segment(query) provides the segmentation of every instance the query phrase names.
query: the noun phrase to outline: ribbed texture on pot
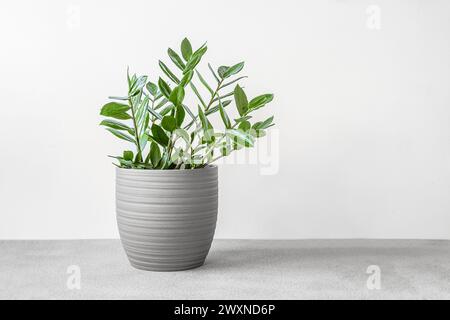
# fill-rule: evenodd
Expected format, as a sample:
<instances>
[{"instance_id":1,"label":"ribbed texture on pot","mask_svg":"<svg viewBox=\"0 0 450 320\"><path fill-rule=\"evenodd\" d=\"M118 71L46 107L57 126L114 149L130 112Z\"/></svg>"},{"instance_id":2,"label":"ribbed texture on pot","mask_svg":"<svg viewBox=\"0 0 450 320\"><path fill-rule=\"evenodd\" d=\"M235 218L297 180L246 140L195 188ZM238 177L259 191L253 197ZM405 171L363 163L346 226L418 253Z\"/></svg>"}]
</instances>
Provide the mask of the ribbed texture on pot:
<instances>
[{"instance_id":1,"label":"ribbed texture on pot","mask_svg":"<svg viewBox=\"0 0 450 320\"><path fill-rule=\"evenodd\" d=\"M118 227L122 243L131 265L140 269L158 271L170 271L183 270L201 266L204 262L210 248L214 235L217 217L218 199L218 169L214 165L202 169L186 170L140 170L116 168L116 206Z\"/></svg>"}]
</instances>

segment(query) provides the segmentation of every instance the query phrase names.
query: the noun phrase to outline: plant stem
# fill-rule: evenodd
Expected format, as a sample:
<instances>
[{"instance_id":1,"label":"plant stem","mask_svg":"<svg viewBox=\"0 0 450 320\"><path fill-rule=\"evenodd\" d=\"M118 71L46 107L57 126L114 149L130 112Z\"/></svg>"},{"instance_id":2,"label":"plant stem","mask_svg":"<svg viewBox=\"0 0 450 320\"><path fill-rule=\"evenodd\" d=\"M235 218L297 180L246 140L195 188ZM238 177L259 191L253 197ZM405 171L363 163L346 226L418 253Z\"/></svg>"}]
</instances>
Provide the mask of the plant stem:
<instances>
[{"instance_id":1,"label":"plant stem","mask_svg":"<svg viewBox=\"0 0 450 320\"><path fill-rule=\"evenodd\" d=\"M213 102L216 95L218 95L218 92L221 88L222 82L223 84L224 79L221 79L218 83L218 84L213 94L212 95L210 100L206 108L205 107L205 112L208 111L208 110L211 106Z\"/></svg>"},{"instance_id":2,"label":"plant stem","mask_svg":"<svg viewBox=\"0 0 450 320\"><path fill-rule=\"evenodd\" d=\"M141 163L142 159L142 152L139 139L137 123L136 123L134 107L132 100L132 98L130 98L129 100L130 108L131 106L132 117L134 128L135 137L138 154L138 159Z\"/></svg>"}]
</instances>

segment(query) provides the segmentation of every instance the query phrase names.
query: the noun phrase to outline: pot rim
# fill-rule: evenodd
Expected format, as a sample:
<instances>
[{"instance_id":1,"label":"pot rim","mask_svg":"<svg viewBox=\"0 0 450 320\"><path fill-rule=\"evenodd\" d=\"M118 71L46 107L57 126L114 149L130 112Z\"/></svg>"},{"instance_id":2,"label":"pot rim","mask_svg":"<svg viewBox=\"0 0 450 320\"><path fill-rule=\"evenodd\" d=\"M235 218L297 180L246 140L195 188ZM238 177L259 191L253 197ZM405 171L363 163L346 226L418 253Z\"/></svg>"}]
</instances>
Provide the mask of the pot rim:
<instances>
[{"instance_id":1,"label":"pot rim","mask_svg":"<svg viewBox=\"0 0 450 320\"><path fill-rule=\"evenodd\" d=\"M205 166L205 167L193 169L144 169L128 168L124 168L116 166L116 170L118 171L139 172L176 172L182 173L191 172L196 172L205 170L218 169L218 166L214 164L209 164Z\"/></svg>"}]
</instances>

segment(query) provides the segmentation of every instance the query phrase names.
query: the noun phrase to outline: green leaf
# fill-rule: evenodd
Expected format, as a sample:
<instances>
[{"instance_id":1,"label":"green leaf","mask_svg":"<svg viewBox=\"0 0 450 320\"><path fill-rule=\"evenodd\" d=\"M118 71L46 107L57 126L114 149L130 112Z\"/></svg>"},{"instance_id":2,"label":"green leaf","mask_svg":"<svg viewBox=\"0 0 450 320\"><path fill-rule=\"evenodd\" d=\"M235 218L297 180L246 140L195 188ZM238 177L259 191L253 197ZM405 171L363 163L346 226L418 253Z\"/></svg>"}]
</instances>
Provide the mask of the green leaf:
<instances>
[{"instance_id":1,"label":"green leaf","mask_svg":"<svg viewBox=\"0 0 450 320\"><path fill-rule=\"evenodd\" d=\"M123 154L123 159L127 161L132 161L134 156L132 151L124 151Z\"/></svg>"},{"instance_id":2,"label":"green leaf","mask_svg":"<svg viewBox=\"0 0 450 320\"><path fill-rule=\"evenodd\" d=\"M238 85L237 84L234 90L234 95L236 106L238 110L240 116L242 116L247 112L248 108L248 102L247 97L245 93L242 88Z\"/></svg>"},{"instance_id":3,"label":"green leaf","mask_svg":"<svg viewBox=\"0 0 450 320\"><path fill-rule=\"evenodd\" d=\"M183 76L183 78L181 79L180 86L181 84L184 88L187 84L189 84L192 79L193 75L194 74L192 70L188 72Z\"/></svg>"},{"instance_id":4,"label":"green leaf","mask_svg":"<svg viewBox=\"0 0 450 320\"><path fill-rule=\"evenodd\" d=\"M147 109L149 113L150 113L158 119L161 120L163 119L163 116L159 113L150 107L147 108Z\"/></svg>"},{"instance_id":5,"label":"green leaf","mask_svg":"<svg viewBox=\"0 0 450 320\"><path fill-rule=\"evenodd\" d=\"M151 82L148 82L146 85L146 87L150 94L155 97L156 95L157 97L158 91L158 86L155 84Z\"/></svg>"},{"instance_id":6,"label":"green leaf","mask_svg":"<svg viewBox=\"0 0 450 320\"><path fill-rule=\"evenodd\" d=\"M216 112L219 111L219 104L218 104L213 107L209 108L208 111L205 112L205 116L206 114L207 116ZM223 109L231 103L231 100L226 100L222 102ZM221 101L220 98L219 101Z\"/></svg>"},{"instance_id":7,"label":"green leaf","mask_svg":"<svg viewBox=\"0 0 450 320\"><path fill-rule=\"evenodd\" d=\"M243 76L239 77L233 80L223 84L220 87L220 89L222 89L242 79L247 78L247 76Z\"/></svg>"},{"instance_id":8,"label":"green leaf","mask_svg":"<svg viewBox=\"0 0 450 320\"><path fill-rule=\"evenodd\" d=\"M257 129L252 128L249 132L251 135L257 138L265 136L266 134L265 130L261 129L255 130Z\"/></svg>"},{"instance_id":9,"label":"green leaf","mask_svg":"<svg viewBox=\"0 0 450 320\"><path fill-rule=\"evenodd\" d=\"M201 60L201 56L195 56L193 54L187 63L185 69L184 68L183 74L185 74L189 72L190 71L194 70L194 69L200 61Z\"/></svg>"},{"instance_id":10,"label":"green leaf","mask_svg":"<svg viewBox=\"0 0 450 320\"><path fill-rule=\"evenodd\" d=\"M222 76L223 78L227 78L235 74L236 74L242 70L244 66L244 62L241 62L228 68L226 69L228 70L224 71Z\"/></svg>"},{"instance_id":11,"label":"green leaf","mask_svg":"<svg viewBox=\"0 0 450 320\"><path fill-rule=\"evenodd\" d=\"M226 134L232 138L238 145L247 146L253 147L254 143L253 137L249 134L240 130L236 129L227 129Z\"/></svg>"},{"instance_id":12,"label":"green leaf","mask_svg":"<svg viewBox=\"0 0 450 320\"><path fill-rule=\"evenodd\" d=\"M173 91L171 93L169 97L169 100L176 106L181 105L183 101L185 94L184 87L180 85L180 86L175 87Z\"/></svg>"},{"instance_id":13,"label":"green leaf","mask_svg":"<svg viewBox=\"0 0 450 320\"><path fill-rule=\"evenodd\" d=\"M130 142L135 143L135 140L133 138L126 134L121 132L121 131L116 130L111 128L106 128L106 130L110 131L112 134L119 138Z\"/></svg>"},{"instance_id":14,"label":"green leaf","mask_svg":"<svg viewBox=\"0 0 450 320\"><path fill-rule=\"evenodd\" d=\"M165 132L161 127L154 123L153 124L151 128L152 135L152 137L156 142L165 147L167 147L169 142L169 138Z\"/></svg>"},{"instance_id":15,"label":"green leaf","mask_svg":"<svg viewBox=\"0 0 450 320\"><path fill-rule=\"evenodd\" d=\"M203 46L193 53L186 65L184 70L183 73L184 74L194 69L200 61L202 57L207 50L207 48L204 44Z\"/></svg>"},{"instance_id":16,"label":"green leaf","mask_svg":"<svg viewBox=\"0 0 450 320\"><path fill-rule=\"evenodd\" d=\"M192 90L195 94L201 103L204 108L206 108L206 105L200 94L194 84L191 81L190 86Z\"/></svg>"},{"instance_id":17,"label":"green leaf","mask_svg":"<svg viewBox=\"0 0 450 320\"><path fill-rule=\"evenodd\" d=\"M198 77L200 80L200 81L210 93L212 96L214 93L214 92L211 87L210 87L206 81L198 71L196 69L196 73Z\"/></svg>"},{"instance_id":18,"label":"green leaf","mask_svg":"<svg viewBox=\"0 0 450 320\"><path fill-rule=\"evenodd\" d=\"M252 118L252 116L246 116L236 119L234 119L237 123L248 120Z\"/></svg>"},{"instance_id":19,"label":"green leaf","mask_svg":"<svg viewBox=\"0 0 450 320\"><path fill-rule=\"evenodd\" d=\"M161 115L164 116L166 115L174 109L176 107L172 104L169 105L163 108L160 112Z\"/></svg>"},{"instance_id":20,"label":"green leaf","mask_svg":"<svg viewBox=\"0 0 450 320\"><path fill-rule=\"evenodd\" d=\"M218 83L220 83L220 81L214 70L210 64L208 62L208 67L211 72Z\"/></svg>"},{"instance_id":21,"label":"green leaf","mask_svg":"<svg viewBox=\"0 0 450 320\"><path fill-rule=\"evenodd\" d=\"M206 53L207 49L206 43L205 43L193 53L192 56L197 56L201 57Z\"/></svg>"},{"instance_id":22,"label":"green leaf","mask_svg":"<svg viewBox=\"0 0 450 320\"><path fill-rule=\"evenodd\" d=\"M226 112L225 111L223 106L220 100L219 101L219 108L221 117L224 124L227 129L230 129L231 127L231 122Z\"/></svg>"},{"instance_id":23,"label":"green leaf","mask_svg":"<svg viewBox=\"0 0 450 320\"><path fill-rule=\"evenodd\" d=\"M141 148L141 150L144 150L146 145L148 141L148 137L146 133L145 132L139 137L139 141ZM138 155L141 156L143 155L139 153Z\"/></svg>"},{"instance_id":24,"label":"green leaf","mask_svg":"<svg viewBox=\"0 0 450 320\"><path fill-rule=\"evenodd\" d=\"M219 100L219 99L222 100L226 98L234 95L234 91L233 91L231 92L230 92L226 94L219 96L213 99L213 102L215 102Z\"/></svg>"},{"instance_id":25,"label":"green leaf","mask_svg":"<svg viewBox=\"0 0 450 320\"><path fill-rule=\"evenodd\" d=\"M171 90L168 84L161 78L159 78L158 83L158 85L162 94L168 99L170 98Z\"/></svg>"},{"instance_id":26,"label":"green leaf","mask_svg":"<svg viewBox=\"0 0 450 320\"><path fill-rule=\"evenodd\" d=\"M162 119L161 124L161 126L166 130L170 132L172 132L176 129L177 125L176 119L172 116L166 116Z\"/></svg>"},{"instance_id":27,"label":"green leaf","mask_svg":"<svg viewBox=\"0 0 450 320\"><path fill-rule=\"evenodd\" d=\"M150 157L150 161L153 166L153 167L157 167L159 162L161 159L161 155L159 146L154 142L152 142L150 146L150 151L149 155Z\"/></svg>"},{"instance_id":28,"label":"green leaf","mask_svg":"<svg viewBox=\"0 0 450 320\"><path fill-rule=\"evenodd\" d=\"M196 118L196 117L190 109L189 107L183 104L183 107L185 110L194 121Z\"/></svg>"},{"instance_id":29,"label":"green leaf","mask_svg":"<svg viewBox=\"0 0 450 320\"><path fill-rule=\"evenodd\" d=\"M204 133L204 137L207 143L212 141L213 134L212 133L212 126L209 122L200 106L198 106L198 111L199 117L201 121L202 126Z\"/></svg>"},{"instance_id":30,"label":"green leaf","mask_svg":"<svg viewBox=\"0 0 450 320\"><path fill-rule=\"evenodd\" d=\"M252 99L248 104L248 110L251 111L258 109L262 107L266 104L272 101L274 96L273 94L263 94Z\"/></svg>"},{"instance_id":31,"label":"green leaf","mask_svg":"<svg viewBox=\"0 0 450 320\"><path fill-rule=\"evenodd\" d=\"M251 125L249 121L245 120L245 121L240 122L238 128L239 129L243 131L243 132L247 132L251 127Z\"/></svg>"},{"instance_id":32,"label":"green leaf","mask_svg":"<svg viewBox=\"0 0 450 320\"><path fill-rule=\"evenodd\" d=\"M158 168L163 169L167 169L167 168L170 164L169 157L167 153L164 153L162 156L158 166Z\"/></svg>"},{"instance_id":33,"label":"green leaf","mask_svg":"<svg viewBox=\"0 0 450 320\"><path fill-rule=\"evenodd\" d=\"M185 140L188 145L190 142L190 138L189 133L185 130L181 128L179 128L174 131L175 134Z\"/></svg>"},{"instance_id":34,"label":"green leaf","mask_svg":"<svg viewBox=\"0 0 450 320\"><path fill-rule=\"evenodd\" d=\"M166 104L169 100L165 98L163 98L154 108L154 110L156 110L160 108Z\"/></svg>"},{"instance_id":35,"label":"green leaf","mask_svg":"<svg viewBox=\"0 0 450 320\"><path fill-rule=\"evenodd\" d=\"M131 87L129 87L129 96L134 96L140 93L145 85L147 81L147 76L141 76L138 78L136 78L136 75L133 75L133 78L131 83Z\"/></svg>"},{"instance_id":36,"label":"green leaf","mask_svg":"<svg viewBox=\"0 0 450 320\"><path fill-rule=\"evenodd\" d=\"M173 63L181 70L183 71L185 67L185 65L183 61L180 57L175 51L170 48L168 48L168 54Z\"/></svg>"},{"instance_id":37,"label":"green leaf","mask_svg":"<svg viewBox=\"0 0 450 320\"><path fill-rule=\"evenodd\" d=\"M132 168L133 166L133 162L129 160L126 160L121 157L115 156L108 156L110 157L118 160L120 164L121 165L116 165L116 166L124 168Z\"/></svg>"},{"instance_id":38,"label":"green leaf","mask_svg":"<svg viewBox=\"0 0 450 320\"><path fill-rule=\"evenodd\" d=\"M130 97L123 97L113 96L109 96L108 99L115 100L127 101Z\"/></svg>"},{"instance_id":39,"label":"green leaf","mask_svg":"<svg viewBox=\"0 0 450 320\"><path fill-rule=\"evenodd\" d=\"M124 130L130 132L130 134L134 134L132 132L133 129L126 125L117 121L106 119L105 119L101 121L100 125L106 126L115 129L120 130Z\"/></svg>"},{"instance_id":40,"label":"green leaf","mask_svg":"<svg viewBox=\"0 0 450 320\"><path fill-rule=\"evenodd\" d=\"M217 71L219 75L222 79L224 78L224 74L226 73L229 68L228 66L221 66L217 69L219 70Z\"/></svg>"},{"instance_id":41,"label":"green leaf","mask_svg":"<svg viewBox=\"0 0 450 320\"><path fill-rule=\"evenodd\" d=\"M176 109L175 115L177 127L179 127L181 126L183 122L185 117L185 113L186 113L184 108L181 104L177 106Z\"/></svg>"},{"instance_id":42,"label":"green leaf","mask_svg":"<svg viewBox=\"0 0 450 320\"><path fill-rule=\"evenodd\" d=\"M192 54L192 47L190 41L186 38L184 38L181 44L181 50L183 58L187 61L189 60Z\"/></svg>"},{"instance_id":43,"label":"green leaf","mask_svg":"<svg viewBox=\"0 0 450 320\"><path fill-rule=\"evenodd\" d=\"M130 115L126 113L130 108L131 107L127 105L114 102L111 102L106 104L101 108L100 115L124 120L128 119L132 119Z\"/></svg>"},{"instance_id":44,"label":"green leaf","mask_svg":"<svg viewBox=\"0 0 450 320\"><path fill-rule=\"evenodd\" d=\"M274 117L272 116L262 122L256 122L252 127L253 129L258 130L262 129L266 129L274 125L272 123Z\"/></svg>"},{"instance_id":45,"label":"green leaf","mask_svg":"<svg viewBox=\"0 0 450 320\"><path fill-rule=\"evenodd\" d=\"M177 84L181 83L180 82L180 81L172 71L160 60L159 61L159 65L161 69L167 76L170 79Z\"/></svg>"}]
</instances>

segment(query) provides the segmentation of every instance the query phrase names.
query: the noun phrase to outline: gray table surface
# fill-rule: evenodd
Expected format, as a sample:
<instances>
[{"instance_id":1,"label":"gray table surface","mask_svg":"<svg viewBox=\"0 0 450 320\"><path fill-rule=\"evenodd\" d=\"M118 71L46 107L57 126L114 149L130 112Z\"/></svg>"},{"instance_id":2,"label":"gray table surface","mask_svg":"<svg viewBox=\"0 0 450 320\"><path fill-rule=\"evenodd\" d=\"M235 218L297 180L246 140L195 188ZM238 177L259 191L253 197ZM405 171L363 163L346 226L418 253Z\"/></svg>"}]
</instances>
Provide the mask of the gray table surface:
<instances>
[{"instance_id":1,"label":"gray table surface","mask_svg":"<svg viewBox=\"0 0 450 320\"><path fill-rule=\"evenodd\" d=\"M197 269L179 272L161 273L136 270L129 265L119 240L22 241L6 241L0 241L0 299L450 299L450 241L418 240L215 240L205 265ZM369 289L367 285L368 277L367 268L372 265L379 266L381 289ZM67 282L73 274L70 265L80 269L80 289L68 287Z\"/></svg>"}]
</instances>

